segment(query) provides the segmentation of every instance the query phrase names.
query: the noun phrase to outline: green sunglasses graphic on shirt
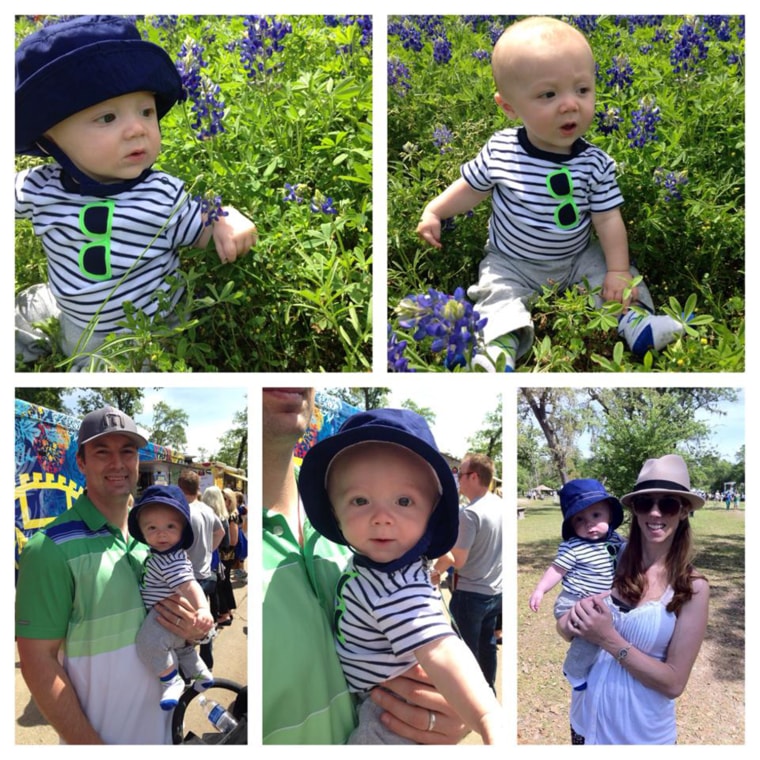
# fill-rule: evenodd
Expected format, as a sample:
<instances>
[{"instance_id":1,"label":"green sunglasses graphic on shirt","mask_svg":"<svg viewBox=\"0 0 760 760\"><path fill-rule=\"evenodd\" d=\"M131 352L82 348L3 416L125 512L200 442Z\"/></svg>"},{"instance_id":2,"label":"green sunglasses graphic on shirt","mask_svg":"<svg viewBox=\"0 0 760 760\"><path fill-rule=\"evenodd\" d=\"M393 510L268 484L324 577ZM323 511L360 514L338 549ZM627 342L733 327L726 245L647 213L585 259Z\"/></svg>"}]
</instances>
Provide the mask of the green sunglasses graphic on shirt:
<instances>
[{"instance_id":1,"label":"green sunglasses graphic on shirt","mask_svg":"<svg viewBox=\"0 0 760 760\"><path fill-rule=\"evenodd\" d=\"M580 218L579 210L573 198L573 191L574 187L571 173L565 166L548 174L546 178L546 186L550 195L561 202L554 211L555 224L561 229L571 229L579 224Z\"/></svg>"}]
</instances>

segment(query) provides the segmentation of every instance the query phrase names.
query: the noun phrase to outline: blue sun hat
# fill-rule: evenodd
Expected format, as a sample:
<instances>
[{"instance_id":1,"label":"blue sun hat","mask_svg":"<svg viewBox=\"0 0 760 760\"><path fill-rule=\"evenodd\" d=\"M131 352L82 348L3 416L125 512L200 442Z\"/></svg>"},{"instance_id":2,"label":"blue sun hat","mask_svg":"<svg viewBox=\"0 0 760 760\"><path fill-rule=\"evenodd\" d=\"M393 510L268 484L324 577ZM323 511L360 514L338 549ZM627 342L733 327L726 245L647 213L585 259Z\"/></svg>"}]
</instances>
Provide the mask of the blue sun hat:
<instances>
[{"instance_id":1,"label":"blue sun hat","mask_svg":"<svg viewBox=\"0 0 760 760\"><path fill-rule=\"evenodd\" d=\"M185 523L181 540L172 550L179 548L187 549L193 544L194 536L191 524L190 509L186 497L179 487L172 485L154 485L147 488L136 502L129 512L128 517L128 527L130 534L137 540L147 544L138 521L139 513L145 506L157 504L170 507L178 511L184 517Z\"/></svg>"},{"instance_id":2,"label":"blue sun hat","mask_svg":"<svg viewBox=\"0 0 760 760\"><path fill-rule=\"evenodd\" d=\"M124 17L99 15L95 16L79 16L38 29L19 44L15 54L15 116L16 125L15 150L16 154L45 155L38 143L43 134L56 124L78 112L103 101L132 92L145 91L155 93L158 119L162 118L182 96L181 78L170 56L159 46L143 40L134 24Z\"/></svg>"},{"instance_id":3,"label":"blue sun hat","mask_svg":"<svg viewBox=\"0 0 760 760\"><path fill-rule=\"evenodd\" d=\"M440 498L429 519L427 529L417 544L400 558L388 563L376 563L365 557L359 558L363 563L388 572L402 567L423 556L434 559L448 552L457 542L459 519L459 502L457 486L448 462L440 453L426 420L420 414L404 409L377 409L355 414L345 421L336 434L316 444L305 454L298 478L298 485L303 505L310 522L319 533L335 543L348 545L336 520L326 487L326 480L330 465L336 456L349 447L362 443L377 442L396 444L408 449L421 457L430 465L438 483Z\"/></svg>"},{"instance_id":4,"label":"blue sun hat","mask_svg":"<svg viewBox=\"0 0 760 760\"><path fill-rule=\"evenodd\" d=\"M560 502L563 518L562 531L563 540L568 540L576 535L570 523L572 518L580 512L598 502L606 500L610 507L610 522L609 527L610 533L622 524L624 517L622 504L617 498L609 494L601 483L594 479L576 479L567 482L559 491Z\"/></svg>"}]
</instances>

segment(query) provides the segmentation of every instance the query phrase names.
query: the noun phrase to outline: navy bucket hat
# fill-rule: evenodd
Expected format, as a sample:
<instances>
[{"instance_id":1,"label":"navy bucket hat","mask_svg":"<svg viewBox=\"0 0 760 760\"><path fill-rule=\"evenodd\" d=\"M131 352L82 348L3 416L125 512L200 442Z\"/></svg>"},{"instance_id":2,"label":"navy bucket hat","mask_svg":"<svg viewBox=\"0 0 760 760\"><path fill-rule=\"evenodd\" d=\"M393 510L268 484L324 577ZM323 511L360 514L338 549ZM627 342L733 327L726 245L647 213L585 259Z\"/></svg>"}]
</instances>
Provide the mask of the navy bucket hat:
<instances>
[{"instance_id":1,"label":"navy bucket hat","mask_svg":"<svg viewBox=\"0 0 760 760\"><path fill-rule=\"evenodd\" d=\"M47 130L68 117L100 102L132 92L145 91L155 93L157 114L159 121L182 96L181 78L169 55L160 47L142 39L138 30L128 19L114 16L80 16L41 28L20 42L15 54L15 101L16 123L15 150L17 154L44 155L37 142Z\"/></svg>"},{"instance_id":2,"label":"navy bucket hat","mask_svg":"<svg viewBox=\"0 0 760 760\"><path fill-rule=\"evenodd\" d=\"M336 456L347 448L360 443L376 442L396 444L408 449L423 458L432 468L440 487L440 499L429 519L427 530L418 544L403 557L389 564L374 566L389 570L407 564L423 555L431 559L439 557L447 552L455 545L458 534L459 514L459 503L457 486L449 465L439 451L426 420L420 414L404 409L379 409L354 414L344 423L336 434L316 444L305 455L299 474L298 485L303 505L311 523L318 532L333 542L347 545L334 514L326 488L326 478L330 464Z\"/></svg>"},{"instance_id":3,"label":"navy bucket hat","mask_svg":"<svg viewBox=\"0 0 760 760\"><path fill-rule=\"evenodd\" d=\"M567 482L559 491L560 503L563 516L562 533L563 540L568 540L573 537L575 533L570 523L571 519L580 512L598 502L606 500L610 507L610 533L622 524L624 517L622 504L617 498L609 494L601 483L594 479L576 479Z\"/></svg>"},{"instance_id":4,"label":"navy bucket hat","mask_svg":"<svg viewBox=\"0 0 760 760\"><path fill-rule=\"evenodd\" d=\"M137 540L147 544L139 525L138 517L141 510L146 506L157 504L171 507L181 513L185 520L185 525L180 543L175 548L189 549L194 540L194 535L191 524L190 509L186 497L179 487L171 485L166 486L160 485L153 485L146 489L131 509L128 516L128 527L130 534Z\"/></svg>"}]
</instances>

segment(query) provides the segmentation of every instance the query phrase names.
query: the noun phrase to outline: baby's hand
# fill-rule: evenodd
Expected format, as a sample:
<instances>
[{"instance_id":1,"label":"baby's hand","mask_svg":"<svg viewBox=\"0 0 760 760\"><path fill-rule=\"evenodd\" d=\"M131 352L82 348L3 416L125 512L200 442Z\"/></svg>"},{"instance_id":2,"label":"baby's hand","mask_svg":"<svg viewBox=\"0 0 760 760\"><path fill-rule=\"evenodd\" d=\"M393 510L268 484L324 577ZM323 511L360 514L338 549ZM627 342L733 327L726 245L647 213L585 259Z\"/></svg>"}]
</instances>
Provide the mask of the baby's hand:
<instances>
[{"instance_id":1,"label":"baby's hand","mask_svg":"<svg viewBox=\"0 0 760 760\"><path fill-rule=\"evenodd\" d=\"M204 633L207 633L214 625L214 620L208 608L201 608L196 611L195 623L193 624L199 629L204 629Z\"/></svg>"},{"instance_id":2,"label":"baby's hand","mask_svg":"<svg viewBox=\"0 0 760 760\"><path fill-rule=\"evenodd\" d=\"M258 235L254 223L233 207L224 207L223 211L227 212L227 216L220 216L213 224L213 237L216 250L222 263L233 262L240 256L245 254L256 243Z\"/></svg>"},{"instance_id":3,"label":"baby's hand","mask_svg":"<svg viewBox=\"0 0 760 760\"><path fill-rule=\"evenodd\" d=\"M543 597L543 593L539 591L534 591L531 595L529 602L529 605L532 611L537 612L540 606Z\"/></svg>"},{"instance_id":4,"label":"baby's hand","mask_svg":"<svg viewBox=\"0 0 760 760\"><path fill-rule=\"evenodd\" d=\"M440 240L441 234L441 219L436 215L427 211L423 212L421 220L418 225L416 231L419 236L431 245L437 248L442 248Z\"/></svg>"},{"instance_id":5,"label":"baby's hand","mask_svg":"<svg viewBox=\"0 0 760 760\"><path fill-rule=\"evenodd\" d=\"M638 287L631 288L631 284L634 278L629 270L609 270L606 274L602 289L602 297L604 301L616 301L622 304L625 312L632 300L636 300L638 296ZM626 298L626 289L630 290Z\"/></svg>"}]
</instances>

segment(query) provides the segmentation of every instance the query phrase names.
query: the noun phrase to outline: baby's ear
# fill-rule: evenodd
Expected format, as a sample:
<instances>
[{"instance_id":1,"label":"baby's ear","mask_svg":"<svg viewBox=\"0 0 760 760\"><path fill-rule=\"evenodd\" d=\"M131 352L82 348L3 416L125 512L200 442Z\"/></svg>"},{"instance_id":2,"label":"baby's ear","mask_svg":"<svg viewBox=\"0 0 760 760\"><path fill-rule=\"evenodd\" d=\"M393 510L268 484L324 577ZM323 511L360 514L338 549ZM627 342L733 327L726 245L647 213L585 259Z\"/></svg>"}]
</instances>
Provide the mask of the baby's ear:
<instances>
[{"instance_id":1,"label":"baby's ear","mask_svg":"<svg viewBox=\"0 0 760 760\"><path fill-rule=\"evenodd\" d=\"M503 111L509 119L515 120L519 119L517 114L509 103L507 103L501 95L497 91L494 95L494 99L499 109Z\"/></svg>"}]
</instances>

